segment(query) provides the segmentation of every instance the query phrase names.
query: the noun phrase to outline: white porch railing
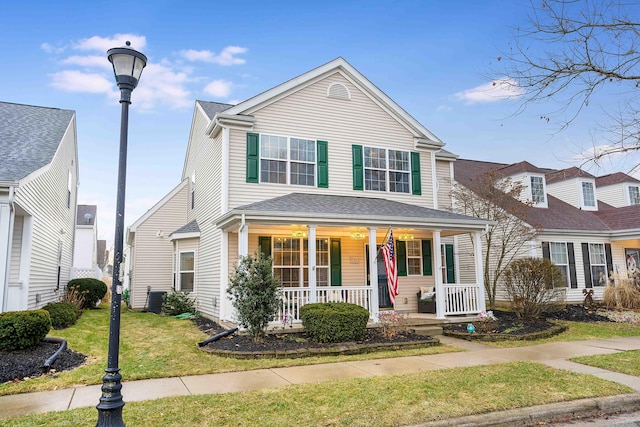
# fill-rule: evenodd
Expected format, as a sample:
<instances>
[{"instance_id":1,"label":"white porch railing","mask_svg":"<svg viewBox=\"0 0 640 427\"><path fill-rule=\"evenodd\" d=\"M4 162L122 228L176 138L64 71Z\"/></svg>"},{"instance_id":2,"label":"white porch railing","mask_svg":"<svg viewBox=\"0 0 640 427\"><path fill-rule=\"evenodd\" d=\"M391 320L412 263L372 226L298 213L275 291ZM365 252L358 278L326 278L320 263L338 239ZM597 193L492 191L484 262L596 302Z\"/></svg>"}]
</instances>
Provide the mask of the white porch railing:
<instances>
[{"instance_id":1,"label":"white porch railing","mask_svg":"<svg viewBox=\"0 0 640 427\"><path fill-rule=\"evenodd\" d=\"M358 305L366 309L372 314L371 299L372 288L368 286L332 286L330 287L320 287L316 288L316 302L320 303L327 302L345 302ZM282 302L275 319L274 323L281 323L286 313L289 317L289 321L296 322L300 321L300 308L304 305L311 302L311 292L309 288L303 287L299 287L293 288L287 287L282 289Z\"/></svg>"},{"instance_id":2,"label":"white porch railing","mask_svg":"<svg viewBox=\"0 0 640 427\"><path fill-rule=\"evenodd\" d=\"M443 284L445 307L445 315L476 314L482 311L480 300L481 290L479 284Z\"/></svg>"},{"instance_id":3,"label":"white porch railing","mask_svg":"<svg viewBox=\"0 0 640 427\"><path fill-rule=\"evenodd\" d=\"M103 275L102 271L98 268L83 268L85 269L71 267L71 279L84 278L93 278L101 280Z\"/></svg>"}]
</instances>

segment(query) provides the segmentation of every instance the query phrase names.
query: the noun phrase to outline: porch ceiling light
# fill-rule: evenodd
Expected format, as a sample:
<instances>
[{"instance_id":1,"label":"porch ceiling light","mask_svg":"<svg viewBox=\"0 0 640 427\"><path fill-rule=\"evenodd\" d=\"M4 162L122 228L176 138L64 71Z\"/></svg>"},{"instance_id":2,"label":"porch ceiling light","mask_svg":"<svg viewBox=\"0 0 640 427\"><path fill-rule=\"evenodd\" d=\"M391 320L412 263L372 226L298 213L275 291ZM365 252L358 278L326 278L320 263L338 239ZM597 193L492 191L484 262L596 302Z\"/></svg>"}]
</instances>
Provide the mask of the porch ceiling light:
<instances>
[{"instance_id":1,"label":"porch ceiling light","mask_svg":"<svg viewBox=\"0 0 640 427\"><path fill-rule=\"evenodd\" d=\"M406 241L413 240L414 238L413 234L406 233L402 233L397 236L398 241L399 240L402 241Z\"/></svg>"},{"instance_id":2,"label":"porch ceiling light","mask_svg":"<svg viewBox=\"0 0 640 427\"><path fill-rule=\"evenodd\" d=\"M364 232L352 232L350 235L351 239L357 240L361 240L365 239L366 235Z\"/></svg>"},{"instance_id":3,"label":"porch ceiling light","mask_svg":"<svg viewBox=\"0 0 640 427\"><path fill-rule=\"evenodd\" d=\"M307 237L307 233L305 231L299 230L294 230L292 233L292 237L298 238L302 238Z\"/></svg>"}]
</instances>

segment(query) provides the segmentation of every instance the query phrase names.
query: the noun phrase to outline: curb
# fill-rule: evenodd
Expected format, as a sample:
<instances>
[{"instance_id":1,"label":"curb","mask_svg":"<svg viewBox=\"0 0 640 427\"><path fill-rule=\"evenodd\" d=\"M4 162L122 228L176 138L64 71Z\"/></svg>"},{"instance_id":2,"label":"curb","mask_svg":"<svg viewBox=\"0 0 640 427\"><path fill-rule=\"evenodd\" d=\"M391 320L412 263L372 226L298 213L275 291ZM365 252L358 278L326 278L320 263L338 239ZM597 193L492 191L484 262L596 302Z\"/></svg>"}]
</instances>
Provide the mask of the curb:
<instances>
[{"instance_id":1,"label":"curb","mask_svg":"<svg viewBox=\"0 0 640 427\"><path fill-rule=\"evenodd\" d=\"M582 419L606 415L610 415L640 410L640 393L594 398L590 398L573 401L556 403L469 416L446 419L413 425L416 427L446 427L454 425L460 427L492 427L531 426Z\"/></svg>"}]
</instances>

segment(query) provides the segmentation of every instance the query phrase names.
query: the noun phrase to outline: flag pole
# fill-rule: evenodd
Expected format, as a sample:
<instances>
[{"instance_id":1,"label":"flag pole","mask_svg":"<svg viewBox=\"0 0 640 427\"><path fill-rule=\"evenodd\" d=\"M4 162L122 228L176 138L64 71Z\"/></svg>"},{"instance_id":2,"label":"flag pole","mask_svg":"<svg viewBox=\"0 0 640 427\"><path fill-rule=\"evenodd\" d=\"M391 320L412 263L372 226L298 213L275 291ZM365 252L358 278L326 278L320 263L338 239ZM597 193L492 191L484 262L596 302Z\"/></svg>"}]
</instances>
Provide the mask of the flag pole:
<instances>
[{"instance_id":1,"label":"flag pole","mask_svg":"<svg viewBox=\"0 0 640 427\"><path fill-rule=\"evenodd\" d=\"M388 237L390 232L392 228L392 227L390 224L389 227L382 242L383 242L383 245L377 250L376 255L376 260L379 254L382 249L382 247L386 244L387 240L387 236Z\"/></svg>"}]
</instances>

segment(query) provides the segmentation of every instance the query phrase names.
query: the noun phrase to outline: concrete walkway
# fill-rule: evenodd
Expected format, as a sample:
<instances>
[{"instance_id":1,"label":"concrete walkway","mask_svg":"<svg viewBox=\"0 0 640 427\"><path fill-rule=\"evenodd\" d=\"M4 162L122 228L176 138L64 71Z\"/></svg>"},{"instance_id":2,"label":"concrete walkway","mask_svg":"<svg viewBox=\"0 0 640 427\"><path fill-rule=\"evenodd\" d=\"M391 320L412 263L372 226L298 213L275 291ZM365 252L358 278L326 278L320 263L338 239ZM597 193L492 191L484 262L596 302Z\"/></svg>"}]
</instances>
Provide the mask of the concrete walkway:
<instances>
[{"instance_id":1,"label":"concrete walkway","mask_svg":"<svg viewBox=\"0 0 640 427\"><path fill-rule=\"evenodd\" d=\"M502 349L448 337L438 337L442 343L465 349L465 352L396 358L367 360L228 373L178 377L124 382L122 393L126 403L174 396L238 392L333 380L410 373L459 367L496 364L514 361L537 361L552 367L596 376L600 378L624 384L640 393L640 378L574 363L567 360L572 357L613 353L628 350L640 350L640 337L621 338L572 342L557 342L517 348ZM101 384L53 391L4 396L0 397L0 418L52 411L59 411L97 405L101 394Z\"/></svg>"}]
</instances>

